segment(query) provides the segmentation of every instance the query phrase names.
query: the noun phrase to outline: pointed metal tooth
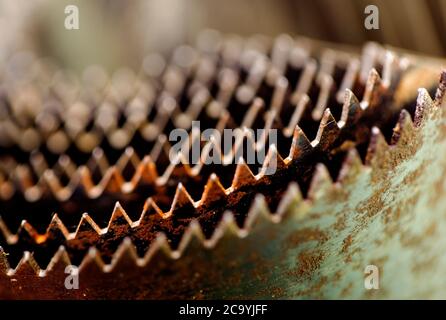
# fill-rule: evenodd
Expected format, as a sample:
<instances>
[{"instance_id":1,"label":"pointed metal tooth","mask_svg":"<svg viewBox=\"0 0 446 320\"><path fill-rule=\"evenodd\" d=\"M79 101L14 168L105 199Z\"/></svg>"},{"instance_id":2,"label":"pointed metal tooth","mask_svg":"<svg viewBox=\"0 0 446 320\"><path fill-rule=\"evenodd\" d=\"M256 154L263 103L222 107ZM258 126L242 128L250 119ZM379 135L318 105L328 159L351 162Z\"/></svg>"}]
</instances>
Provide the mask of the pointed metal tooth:
<instances>
[{"instance_id":1,"label":"pointed metal tooth","mask_svg":"<svg viewBox=\"0 0 446 320\"><path fill-rule=\"evenodd\" d=\"M69 239L70 234L68 230L58 216L56 212L52 218L50 223L47 229L46 236L49 239L57 239L61 234L64 238L65 239Z\"/></svg>"},{"instance_id":2,"label":"pointed metal tooth","mask_svg":"<svg viewBox=\"0 0 446 320\"><path fill-rule=\"evenodd\" d=\"M220 181L218 177L215 173L212 173L209 178L204 190L200 203L205 205L214 201L221 199L226 196L225 190Z\"/></svg>"},{"instance_id":3,"label":"pointed metal tooth","mask_svg":"<svg viewBox=\"0 0 446 320\"><path fill-rule=\"evenodd\" d=\"M398 143L398 141L402 139L403 143L409 143L412 136L413 136L414 130L414 126L410 115L408 111L404 109L400 111L399 119L393 130L393 132L391 140L391 144L393 145L397 143Z\"/></svg>"},{"instance_id":4,"label":"pointed metal tooth","mask_svg":"<svg viewBox=\"0 0 446 320\"><path fill-rule=\"evenodd\" d=\"M126 229L130 229L132 222L131 220L121 205L118 200L115 205L114 209L108 224L107 231L107 232L119 230L121 232L123 228Z\"/></svg>"},{"instance_id":5,"label":"pointed metal tooth","mask_svg":"<svg viewBox=\"0 0 446 320\"><path fill-rule=\"evenodd\" d=\"M102 148L98 147L95 147L92 153L92 156L90 160L87 164L87 167L92 168L98 167L100 172L103 177L107 171L107 170L110 166Z\"/></svg>"},{"instance_id":6,"label":"pointed metal tooth","mask_svg":"<svg viewBox=\"0 0 446 320\"><path fill-rule=\"evenodd\" d=\"M362 109L366 109L371 106L374 105L374 102L377 97L379 93L379 89L382 83L381 79L379 74L375 68L372 68L369 73L369 75L367 79L365 90L361 104Z\"/></svg>"},{"instance_id":7,"label":"pointed metal tooth","mask_svg":"<svg viewBox=\"0 0 446 320\"><path fill-rule=\"evenodd\" d=\"M389 146L386 141L379 128L374 126L371 131L371 136L369 146L367 151L366 160L366 165L372 165L376 162L383 161L386 153L389 148Z\"/></svg>"},{"instance_id":8,"label":"pointed metal tooth","mask_svg":"<svg viewBox=\"0 0 446 320\"><path fill-rule=\"evenodd\" d=\"M272 215L268 207L265 197L261 194L257 194L255 197L253 202L246 216L245 222L243 228L245 230L249 232L249 230L253 229L256 225L260 225L266 222L270 223L272 220Z\"/></svg>"},{"instance_id":9,"label":"pointed metal tooth","mask_svg":"<svg viewBox=\"0 0 446 320\"><path fill-rule=\"evenodd\" d=\"M18 236L11 233L6 224L0 216L0 231L4 238L8 244L13 244L17 242L18 240Z\"/></svg>"},{"instance_id":10,"label":"pointed metal tooth","mask_svg":"<svg viewBox=\"0 0 446 320\"><path fill-rule=\"evenodd\" d=\"M33 226L25 220L22 220L22 221L19 228L17 232L18 240L19 241L27 241L31 240L38 244L42 243L46 240L45 236L40 237L39 233L35 230Z\"/></svg>"},{"instance_id":11,"label":"pointed metal tooth","mask_svg":"<svg viewBox=\"0 0 446 320\"><path fill-rule=\"evenodd\" d=\"M179 183L176 190L174 198L172 202L171 208L169 211L170 214L174 213L174 211L178 208L186 206L190 206L194 207L194 202L193 200L185 188L182 183Z\"/></svg>"},{"instance_id":12,"label":"pointed metal tooth","mask_svg":"<svg viewBox=\"0 0 446 320\"><path fill-rule=\"evenodd\" d=\"M314 147L318 146L322 150L327 150L338 137L340 133L339 127L336 121L331 113L330 109L327 108L324 113L323 117L320 123L316 138L311 144Z\"/></svg>"},{"instance_id":13,"label":"pointed metal tooth","mask_svg":"<svg viewBox=\"0 0 446 320\"><path fill-rule=\"evenodd\" d=\"M54 272L65 272L66 267L72 265L71 261L66 250L64 246L60 246L58 250L55 254L51 259L46 269L41 271L40 274L42 276L47 276L49 273Z\"/></svg>"},{"instance_id":14,"label":"pointed metal tooth","mask_svg":"<svg viewBox=\"0 0 446 320\"><path fill-rule=\"evenodd\" d=\"M441 105L444 103L444 99L446 92L446 70L443 70L441 73L438 88L435 95L435 101L436 105Z\"/></svg>"},{"instance_id":15,"label":"pointed metal tooth","mask_svg":"<svg viewBox=\"0 0 446 320\"><path fill-rule=\"evenodd\" d=\"M345 184L355 180L361 170L362 170L363 166L361 159L358 152L356 148L353 148L348 151L347 155L342 164L341 170L340 170L337 181L343 184Z\"/></svg>"},{"instance_id":16,"label":"pointed metal tooth","mask_svg":"<svg viewBox=\"0 0 446 320\"><path fill-rule=\"evenodd\" d=\"M9 263L7 258L7 254L1 246L0 247L0 276L2 275L6 275L10 269Z\"/></svg>"},{"instance_id":17,"label":"pointed metal tooth","mask_svg":"<svg viewBox=\"0 0 446 320\"><path fill-rule=\"evenodd\" d=\"M276 146L273 144L269 146L269 149L262 167L258 176L262 177L265 175L271 175L285 168L286 164L284 160L280 155L277 150Z\"/></svg>"},{"instance_id":18,"label":"pointed metal tooth","mask_svg":"<svg viewBox=\"0 0 446 320\"><path fill-rule=\"evenodd\" d=\"M286 191L279 204L277 208L276 213L273 217L275 220L279 221L284 218L287 213L294 210L298 207L299 203L303 202L303 197L299 185L295 182L291 182L288 186Z\"/></svg>"},{"instance_id":19,"label":"pointed metal tooth","mask_svg":"<svg viewBox=\"0 0 446 320\"><path fill-rule=\"evenodd\" d=\"M76 175L79 180L79 185L82 186L86 194L87 194L93 189L94 185L90 170L85 166L81 166L78 170Z\"/></svg>"},{"instance_id":20,"label":"pointed metal tooth","mask_svg":"<svg viewBox=\"0 0 446 320\"><path fill-rule=\"evenodd\" d=\"M113 255L110 265L106 265L104 268L104 272L110 272L114 270L125 270L129 266L135 265L139 265L139 258L134 245L129 237L125 237Z\"/></svg>"},{"instance_id":21,"label":"pointed metal tooth","mask_svg":"<svg viewBox=\"0 0 446 320\"><path fill-rule=\"evenodd\" d=\"M124 183L124 180L122 176L117 167L110 167L107 171L103 181L101 181L101 185L103 186L103 190L113 193L117 193L121 191L121 188Z\"/></svg>"},{"instance_id":22,"label":"pointed metal tooth","mask_svg":"<svg viewBox=\"0 0 446 320\"><path fill-rule=\"evenodd\" d=\"M341 120L337 123L340 128L345 128L350 127L355 124L356 124L362 113L362 109L359 102L357 98L354 94L350 89L346 89L344 96L344 102L342 110Z\"/></svg>"},{"instance_id":23,"label":"pointed metal tooth","mask_svg":"<svg viewBox=\"0 0 446 320\"><path fill-rule=\"evenodd\" d=\"M8 272L12 273L11 272L16 276L25 278L27 277L39 275L41 269L35 260L30 252L26 251L25 251L22 258L19 262L17 266L13 271L11 270Z\"/></svg>"},{"instance_id":24,"label":"pointed metal tooth","mask_svg":"<svg viewBox=\"0 0 446 320\"><path fill-rule=\"evenodd\" d=\"M79 234L82 233L97 233L99 236L102 232L101 228L94 222L94 221L89 215L88 213L84 213L77 227L74 238L79 238Z\"/></svg>"},{"instance_id":25,"label":"pointed metal tooth","mask_svg":"<svg viewBox=\"0 0 446 320\"><path fill-rule=\"evenodd\" d=\"M140 218L137 222L137 226L142 226L151 223L154 217L159 218L165 218L167 217L152 198L151 197L146 200L146 201L144 205L142 214L141 214Z\"/></svg>"},{"instance_id":26,"label":"pointed metal tooth","mask_svg":"<svg viewBox=\"0 0 446 320\"><path fill-rule=\"evenodd\" d=\"M294 130L292 143L291 146L289 155L287 158L287 162L294 161L311 152L313 148L309 140L304 133L301 128L297 125Z\"/></svg>"},{"instance_id":27,"label":"pointed metal tooth","mask_svg":"<svg viewBox=\"0 0 446 320\"><path fill-rule=\"evenodd\" d=\"M231 190L235 190L243 186L244 185L255 183L257 181L255 177L250 169L241 156L238 161L233 180L231 186Z\"/></svg>"},{"instance_id":28,"label":"pointed metal tooth","mask_svg":"<svg viewBox=\"0 0 446 320\"><path fill-rule=\"evenodd\" d=\"M134 186L141 182L149 184L153 184L155 183L158 176L155 163L152 160L150 156L145 156L142 161L138 166L136 172L133 177L131 182L133 186Z\"/></svg>"},{"instance_id":29,"label":"pointed metal tooth","mask_svg":"<svg viewBox=\"0 0 446 320\"><path fill-rule=\"evenodd\" d=\"M79 267L79 274L85 273L86 274L95 274L102 273L104 272L105 264L100 255L99 251L94 247L90 247L87 254L83 259Z\"/></svg>"},{"instance_id":30,"label":"pointed metal tooth","mask_svg":"<svg viewBox=\"0 0 446 320\"><path fill-rule=\"evenodd\" d=\"M418 127L420 126L427 115L432 109L434 105L434 101L431 98L427 90L423 88L419 88L418 90L418 94L416 107L414 119L414 124L417 128Z\"/></svg>"},{"instance_id":31,"label":"pointed metal tooth","mask_svg":"<svg viewBox=\"0 0 446 320\"><path fill-rule=\"evenodd\" d=\"M193 219L186 228L184 233L181 239L177 249L173 252L174 256L179 258L187 249L193 248L194 244L198 245L199 247L206 246L206 239L202 229L197 219Z\"/></svg>"},{"instance_id":32,"label":"pointed metal tooth","mask_svg":"<svg viewBox=\"0 0 446 320\"><path fill-rule=\"evenodd\" d=\"M326 195L329 190L333 187L333 182L331 178L330 174L327 168L324 164L320 163L316 166L313 176L311 180L310 187L308 193L308 198L313 200L317 199Z\"/></svg>"}]
</instances>

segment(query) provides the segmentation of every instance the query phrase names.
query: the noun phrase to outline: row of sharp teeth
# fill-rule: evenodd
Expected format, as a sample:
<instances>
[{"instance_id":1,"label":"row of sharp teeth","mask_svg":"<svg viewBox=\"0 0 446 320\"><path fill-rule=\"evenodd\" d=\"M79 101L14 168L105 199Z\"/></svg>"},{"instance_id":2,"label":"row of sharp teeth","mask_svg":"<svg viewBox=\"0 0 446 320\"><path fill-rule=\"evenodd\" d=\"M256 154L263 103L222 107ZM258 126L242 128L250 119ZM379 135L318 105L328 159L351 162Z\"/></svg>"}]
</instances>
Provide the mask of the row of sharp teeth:
<instances>
[{"instance_id":1,"label":"row of sharp teeth","mask_svg":"<svg viewBox=\"0 0 446 320\"><path fill-rule=\"evenodd\" d=\"M213 248L223 236L230 233L242 238L247 235L259 219L265 219L272 223L279 223L287 213L289 207L303 201L310 204L320 197L337 188L341 188L358 175L358 171L365 170L369 164L373 167L373 162L380 163L383 159L375 159L385 153L394 151L398 148L404 148L404 141L399 144L400 138L405 135L411 136L418 127L422 125L423 120L437 111L444 96L446 80L446 73L443 73L441 82L434 101L430 97L426 90L420 89L417 101L416 115L413 123L408 113L403 111L395 128L397 135L393 145L389 146L377 127L373 128L366 165L364 165L355 149L350 150L345 160L336 183L333 183L327 170L322 163L318 165L312 179L311 187L307 199L303 199L296 182L290 184L275 213L271 214L263 196L257 195L248 213L243 228L238 226L232 213L226 211L210 238L206 238L197 220L192 220L186 229L177 248L172 249L165 235L160 232L151 244L142 258L138 255L130 237L125 237L122 242L114 253L110 265L104 262L98 249L91 247L80 265L80 271L87 269L91 263L98 265L103 272L110 272L119 264L122 259L130 257L137 266L146 266L159 250L174 259L179 258L193 238L197 237L206 248ZM48 275L59 266L72 265L65 246L61 245L45 269L41 268L30 252L26 251L17 266L13 268L8 264L7 253L0 248L0 272L10 276L17 276L23 273L29 274L30 272L43 277ZM144 223L147 216L144 212L138 221L132 222L122 207L117 203L107 228L102 229L97 226L88 215L84 215L76 233L86 229L85 227L102 235L121 226L123 222L128 224L128 228L137 228ZM65 234L67 239L75 239L77 235L69 233L55 215L48 229L47 234L61 232ZM7 241L12 243L17 241L20 233L26 232L37 240L37 234L25 223L16 235L6 234ZM5 226L0 224L2 232L6 231Z\"/></svg>"},{"instance_id":2,"label":"row of sharp teeth","mask_svg":"<svg viewBox=\"0 0 446 320\"><path fill-rule=\"evenodd\" d=\"M183 206L187 204L193 208L198 208L206 205L217 197L225 197L238 190L244 184L232 186L228 191L222 187L217 178L214 174L206 186L203 197L200 201L194 202L185 189L179 185L169 212L163 213L152 199L148 199L139 220L133 222L118 202L109 221L108 226L101 229L87 213L83 215L75 232L70 233L59 218L55 214L45 234L40 234L28 223L24 221L16 234L10 233L5 224L0 221L0 229L8 245L12 247L24 239L32 239L36 245L40 245L57 238L56 236L62 234L66 241L60 245L64 246L54 259L59 259L61 254L80 245L77 241L84 241L85 233L98 235L94 238L93 247L100 237L106 237L109 232L122 234L122 240L126 237L134 240L139 238L143 239L146 228L154 223L154 215L161 219L169 219L174 213L176 206ZM306 201L314 201L326 186L341 185L357 173L358 166L363 168L362 162L355 148L349 150L335 185L332 180L329 173L323 164L318 164L312 179ZM396 146L402 136L409 134L419 126L428 113L432 113L432 106L439 106L444 92L443 81L437 91L436 98L433 102L426 90L420 89L417 101L414 125L408 112L404 110L400 113L400 118L394 130L394 137L391 142ZM270 220L277 222L281 220L281 215L285 214L290 203L303 198L298 185L293 182L288 187L278 206L275 214L268 216ZM393 146L388 144L378 128L373 127L368 153L366 157L366 164L371 165L375 157L381 155ZM247 233L255 217L269 207L263 195L258 195L246 217L243 228L238 231L240 236ZM191 233L196 233L200 225L197 220L192 219L193 223L186 230L182 236L177 249L173 251L172 256L179 256L187 243ZM243 180L254 184L258 181L247 166L239 163L236 175L239 177L243 176ZM137 260L143 264L147 262L147 256L153 256L153 247L158 248L159 243L167 240L157 234L157 238L150 242L148 254L145 258ZM217 227L213 232L209 240L204 240L207 246L213 246L220 236L224 233L225 227ZM225 212L222 217L220 225L224 225L234 219L231 213ZM129 240L125 240L123 247L129 247ZM31 259L29 255L25 255L24 261ZM17 268L24 262L22 261Z\"/></svg>"}]
</instances>

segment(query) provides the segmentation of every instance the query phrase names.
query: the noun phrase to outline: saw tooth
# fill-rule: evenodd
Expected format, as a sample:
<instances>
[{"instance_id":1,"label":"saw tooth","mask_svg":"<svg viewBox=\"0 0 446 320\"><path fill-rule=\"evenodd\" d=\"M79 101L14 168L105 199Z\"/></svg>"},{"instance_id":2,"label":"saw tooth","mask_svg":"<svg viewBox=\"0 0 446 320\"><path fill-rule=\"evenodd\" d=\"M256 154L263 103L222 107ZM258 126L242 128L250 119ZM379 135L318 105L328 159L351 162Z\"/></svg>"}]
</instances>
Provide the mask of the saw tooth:
<instances>
[{"instance_id":1,"label":"saw tooth","mask_svg":"<svg viewBox=\"0 0 446 320\"><path fill-rule=\"evenodd\" d=\"M230 190L235 190L241 187L246 184L252 184L256 182L256 179L254 175L242 157L240 157L238 161L233 180L231 186Z\"/></svg>"},{"instance_id":2,"label":"saw tooth","mask_svg":"<svg viewBox=\"0 0 446 320\"><path fill-rule=\"evenodd\" d=\"M352 126L357 123L362 114L362 109L359 102L357 98L354 94L350 89L346 89L344 95L344 103L342 109L341 119L338 124L341 129L348 128Z\"/></svg>"},{"instance_id":3,"label":"saw tooth","mask_svg":"<svg viewBox=\"0 0 446 320\"><path fill-rule=\"evenodd\" d=\"M326 108L324 114L320 123L316 138L311 143L313 147L317 147L324 151L327 150L338 137L340 133L340 129L336 121L331 113L330 109Z\"/></svg>"},{"instance_id":4,"label":"saw tooth","mask_svg":"<svg viewBox=\"0 0 446 320\"><path fill-rule=\"evenodd\" d=\"M309 154L313 149L313 147L306 135L298 125L297 124L294 130L293 137L289 155L288 158L287 156L288 162L293 161L295 161L300 158L307 154Z\"/></svg>"},{"instance_id":5,"label":"saw tooth","mask_svg":"<svg viewBox=\"0 0 446 320\"><path fill-rule=\"evenodd\" d=\"M359 173L363 168L363 164L361 160L360 156L356 148L353 148L348 151L346 156L342 164L342 166L338 176L337 181L343 184L351 183L353 181L357 178Z\"/></svg>"},{"instance_id":6,"label":"saw tooth","mask_svg":"<svg viewBox=\"0 0 446 320\"><path fill-rule=\"evenodd\" d=\"M278 171L280 171L286 167L286 164L284 160L278 152L276 147L273 143L269 148L261 169L258 175L257 174L257 179L259 179L265 176L271 175L277 172Z\"/></svg>"},{"instance_id":7,"label":"saw tooth","mask_svg":"<svg viewBox=\"0 0 446 320\"><path fill-rule=\"evenodd\" d=\"M378 127L373 127L371 131L371 136L370 141L367 152L366 159L366 164L373 167L375 163L379 162L386 157L386 154L389 148L389 146L381 132Z\"/></svg>"},{"instance_id":8,"label":"saw tooth","mask_svg":"<svg viewBox=\"0 0 446 320\"><path fill-rule=\"evenodd\" d=\"M226 195L225 190L220 181L219 180L218 176L214 173L212 173L209 178L204 190L202 196L200 203L202 205L207 205L207 204L220 199L224 198Z\"/></svg>"},{"instance_id":9,"label":"saw tooth","mask_svg":"<svg viewBox=\"0 0 446 320\"><path fill-rule=\"evenodd\" d=\"M22 258L19 262L15 269L10 269L8 272L9 275L12 275L16 277L21 277L23 278L35 276L40 274L41 268L40 268L30 252L26 251L25 251Z\"/></svg>"},{"instance_id":10,"label":"saw tooth","mask_svg":"<svg viewBox=\"0 0 446 320\"><path fill-rule=\"evenodd\" d=\"M398 121L393 130L391 141L391 145L394 145L398 143L402 143L406 144L411 142L414 134L414 125L412 121L411 116L407 110L403 109L400 113Z\"/></svg>"},{"instance_id":11,"label":"saw tooth","mask_svg":"<svg viewBox=\"0 0 446 320\"><path fill-rule=\"evenodd\" d=\"M6 275L10 269L9 262L8 264L7 254L1 246L0 247L0 278L2 275Z\"/></svg>"},{"instance_id":12,"label":"saw tooth","mask_svg":"<svg viewBox=\"0 0 446 320\"><path fill-rule=\"evenodd\" d=\"M170 215L174 213L177 208L182 208L186 207L194 209L195 208L195 204L193 200L185 188L182 184L183 183L178 183L174 198L172 202L171 208L169 211Z\"/></svg>"},{"instance_id":13,"label":"saw tooth","mask_svg":"<svg viewBox=\"0 0 446 320\"><path fill-rule=\"evenodd\" d=\"M73 238L76 239L81 238L82 233L83 234L94 234L96 233L98 235L102 234L102 230L101 229L94 221L89 215L88 213L84 213L82 216L80 221L78 225Z\"/></svg>"},{"instance_id":14,"label":"saw tooth","mask_svg":"<svg viewBox=\"0 0 446 320\"><path fill-rule=\"evenodd\" d=\"M421 87L418 91L414 121L414 125L417 127L421 126L421 125L425 119L425 118L429 113L434 105L434 103L426 89L422 88Z\"/></svg>"},{"instance_id":15,"label":"saw tooth","mask_svg":"<svg viewBox=\"0 0 446 320\"><path fill-rule=\"evenodd\" d=\"M119 193L121 190L123 183L124 185L124 180L122 176L117 167L111 167L107 170L106 174L100 184L102 190L98 190L99 194L103 192L103 190L113 193ZM97 197L96 194L95 197Z\"/></svg>"},{"instance_id":16,"label":"saw tooth","mask_svg":"<svg viewBox=\"0 0 446 320\"><path fill-rule=\"evenodd\" d=\"M442 105L444 102L444 98L446 91L446 70L444 70L441 72L439 84L435 95L435 101L436 105Z\"/></svg>"},{"instance_id":17,"label":"saw tooth","mask_svg":"<svg viewBox=\"0 0 446 320\"><path fill-rule=\"evenodd\" d=\"M246 216L245 222L243 228L245 230L248 232L252 230L257 225L261 225L265 222L270 223L273 219L267 203L264 196L261 194L257 194L254 199L250 208Z\"/></svg>"},{"instance_id":18,"label":"saw tooth","mask_svg":"<svg viewBox=\"0 0 446 320\"><path fill-rule=\"evenodd\" d=\"M104 266L104 272L111 272L115 270L127 270L129 266L133 266L138 265L142 266L142 262L137 253L134 245L129 237L125 237L113 255L112 259L110 264Z\"/></svg>"},{"instance_id":19,"label":"saw tooth","mask_svg":"<svg viewBox=\"0 0 446 320\"><path fill-rule=\"evenodd\" d=\"M46 276L50 273L54 273L61 272L65 273L66 267L72 265L71 261L66 250L64 246L60 246L55 254L51 259L46 269L39 272L40 277Z\"/></svg>"},{"instance_id":20,"label":"saw tooth","mask_svg":"<svg viewBox=\"0 0 446 320\"><path fill-rule=\"evenodd\" d=\"M69 239L70 235L69 231L60 219L56 212L52 218L50 223L47 229L46 234L47 239L59 239L62 235L63 239Z\"/></svg>"},{"instance_id":21,"label":"saw tooth","mask_svg":"<svg viewBox=\"0 0 446 320\"><path fill-rule=\"evenodd\" d=\"M379 97L380 88L382 84L382 82L378 72L377 73L376 69L372 68L369 73L366 84L365 91L361 105L362 109L366 109L370 107L371 106L377 105L376 101Z\"/></svg>"},{"instance_id":22,"label":"saw tooth","mask_svg":"<svg viewBox=\"0 0 446 320\"><path fill-rule=\"evenodd\" d=\"M329 172L327 168L324 164L320 163L316 167L313 176L311 180L310 187L308 193L308 198L314 201L315 200L326 195L329 190L332 189L333 183Z\"/></svg>"},{"instance_id":23,"label":"saw tooth","mask_svg":"<svg viewBox=\"0 0 446 320\"><path fill-rule=\"evenodd\" d=\"M155 163L152 160L150 156L145 156L139 165L138 165L135 173L131 180L131 189L132 191L138 184L142 183L152 185L154 185L158 176Z\"/></svg>"},{"instance_id":24,"label":"saw tooth","mask_svg":"<svg viewBox=\"0 0 446 320\"><path fill-rule=\"evenodd\" d=\"M122 230L129 230L133 223L119 202L116 202L114 209L108 224L107 231L108 232L114 232L116 233L121 232L128 233Z\"/></svg>"}]
</instances>

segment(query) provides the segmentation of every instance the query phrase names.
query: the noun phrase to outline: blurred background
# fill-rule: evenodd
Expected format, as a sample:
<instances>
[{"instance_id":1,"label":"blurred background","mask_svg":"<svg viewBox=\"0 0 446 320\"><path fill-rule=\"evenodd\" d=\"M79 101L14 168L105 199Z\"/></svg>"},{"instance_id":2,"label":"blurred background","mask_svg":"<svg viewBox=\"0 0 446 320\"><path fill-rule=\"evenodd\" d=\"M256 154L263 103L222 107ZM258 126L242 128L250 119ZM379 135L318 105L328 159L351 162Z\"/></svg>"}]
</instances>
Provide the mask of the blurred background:
<instances>
[{"instance_id":1,"label":"blurred background","mask_svg":"<svg viewBox=\"0 0 446 320\"><path fill-rule=\"evenodd\" d=\"M63 67L75 70L81 70L90 64L100 64L110 71L124 65L136 69L140 67L144 56L153 51L165 53L178 44L193 43L199 31L210 28L226 34L235 34L243 36L258 34L273 36L283 33L306 36L318 39L360 46L368 39L423 53L442 57L446 56L446 0L280 0L227 0L223 1L209 0L134 0L130 1L106 0L0 0L0 59L5 59L18 50L30 50L44 57L50 57ZM364 8L371 3L379 7L380 30L366 30L364 26ZM79 7L80 30L65 30L64 25L65 16L64 7L71 4Z\"/></svg>"}]
</instances>

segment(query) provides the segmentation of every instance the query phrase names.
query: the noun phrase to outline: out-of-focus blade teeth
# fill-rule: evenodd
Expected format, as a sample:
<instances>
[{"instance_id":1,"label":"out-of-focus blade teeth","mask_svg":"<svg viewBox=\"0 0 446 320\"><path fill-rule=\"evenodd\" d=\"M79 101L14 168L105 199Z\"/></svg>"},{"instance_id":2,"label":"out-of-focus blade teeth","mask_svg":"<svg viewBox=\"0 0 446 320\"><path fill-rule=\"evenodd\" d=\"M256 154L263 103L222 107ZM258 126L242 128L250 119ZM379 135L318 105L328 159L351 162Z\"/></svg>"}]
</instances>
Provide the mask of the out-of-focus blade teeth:
<instances>
[{"instance_id":1,"label":"out-of-focus blade teeth","mask_svg":"<svg viewBox=\"0 0 446 320\"><path fill-rule=\"evenodd\" d=\"M95 247L91 247L79 266L79 272L80 274L84 273L89 274L95 274L104 272L106 268L105 266L106 266L104 262L101 257L100 253Z\"/></svg>"},{"instance_id":2,"label":"out-of-focus blade teeth","mask_svg":"<svg viewBox=\"0 0 446 320\"><path fill-rule=\"evenodd\" d=\"M231 186L231 190L235 190L241 187L246 184L251 184L256 182L256 179L252 172L248 166L245 162L243 158L239 158L235 172L233 180Z\"/></svg>"},{"instance_id":3,"label":"out-of-focus blade teeth","mask_svg":"<svg viewBox=\"0 0 446 320\"><path fill-rule=\"evenodd\" d=\"M346 157L343 162L341 169L339 173L337 181L342 184L346 184L350 183L355 180L361 170L363 166L361 159L358 152L356 148L354 148L349 150Z\"/></svg>"},{"instance_id":4,"label":"out-of-focus blade teeth","mask_svg":"<svg viewBox=\"0 0 446 320\"><path fill-rule=\"evenodd\" d=\"M135 174L132 178L131 181L131 187L138 185L140 182L148 184L155 184L156 178L157 180L158 175L155 164L150 157L151 156L145 156L142 161L137 167Z\"/></svg>"},{"instance_id":5,"label":"out-of-focus blade teeth","mask_svg":"<svg viewBox=\"0 0 446 320\"><path fill-rule=\"evenodd\" d=\"M355 82L359 76L360 62L358 59L353 58L349 63L345 74L342 81L341 85L340 85L336 96L338 103L343 103L345 100L345 91L348 89L353 88Z\"/></svg>"},{"instance_id":6,"label":"out-of-focus blade teeth","mask_svg":"<svg viewBox=\"0 0 446 320\"><path fill-rule=\"evenodd\" d=\"M302 94L300 98L296 104L296 106L288 125L284 130L283 134L287 137L288 137L292 136L295 128L297 126L301 119L306 109L309 105L310 97L306 94Z\"/></svg>"},{"instance_id":7,"label":"out-of-focus blade teeth","mask_svg":"<svg viewBox=\"0 0 446 320\"><path fill-rule=\"evenodd\" d=\"M271 214L270 212L264 196L261 194L257 194L254 199L249 210L247 215L245 221L243 228L245 230L249 230L253 228L257 223L261 223L265 221L271 221Z\"/></svg>"},{"instance_id":8,"label":"out-of-focus blade teeth","mask_svg":"<svg viewBox=\"0 0 446 320\"><path fill-rule=\"evenodd\" d=\"M362 109L365 109L375 104L374 102L378 97L380 93L379 87L380 88L382 82L378 72L374 68L370 70L369 75L367 79L364 96L363 95L363 100L361 101L361 105Z\"/></svg>"},{"instance_id":9,"label":"out-of-focus blade teeth","mask_svg":"<svg viewBox=\"0 0 446 320\"><path fill-rule=\"evenodd\" d=\"M348 128L356 123L362 114L362 109L359 102L357 98L354 94L350 89L346 89L344 95L344 102L342 110L341 118L338 124L339 128Z\"/></svg>"},{"instance_id":10,"label":"out-of-focus blade teeth","mask_svg":"<svg viewBox=\"0 0 446 320\"><path fill-rule=\"evenodd\" d=\"M305 134L299 126L296 126L294 130L292 143L291 146L289 156L287 157L288 161L294 161L300 158L304 155L310 152L313 148L309 140L306 136Z\"/></svg>"},{"instance_id":11,"label":"out-of-focus blade teeth","mask_svg":"<svg viewBox=\"0 0 446 320\"><path fill-rule=\"evenodd\" d=\"M296 88L292 96L292 102L293 104L297 104L299 100L300 100L302 95L307 94L308 94L309 91L317 70L317 63L314 59L310 59L306 64L304 68L303 72L296 86Z\"/></svg>"},{"instance_id":12,"label":"out-of-focus blade teeth","mask_svg":"<svg viewBox=\"0 0 446 320\"><path fill-rule=\"evenodd\" d=\"M330 75L324 74L321 81L322 81L321 88L316 105L313 111L312 112L312 116L313 120L319 120L323 117L324 113L325 108L326 110L328 100L329 100L331 90L332 90L334 80L333 79Z\"/></svg>"},{"instance_id":13,"label":"out-of-focus blade teeth","mask_svg":"<svg viewBox=\"0 0 446 320\"><path fill-rule=\"evenodd\" d=\"M324 164L320 163L316 165L315 172L311 180L310 187L308 193L308 199L315 200L326 195L328 191L332 188L333 184L330 174L328 170Z\"/></svg>"},{"instance_id":14,"label":"out-of-focus blade teeth","mask_svg":"<svg viewBox=\"0 0 446 320\"><path fill-rule=\"evenodd\" d=\"M438 105L442 105L443 101L444 102L446 91L446 70L444 70L441 72L439 84L435 95L435 103Z\"/></svg>"},{"instance_id":15,"label":"out-of-focus blade teeth","mask_svg":"<svg viewBox=\"0 0 446 320\"><path fill-rule=\"evenodd\" d=\"M103 180L101 181L102 187L99 193L103 193L103 190L113 193L121 192L121 186L123 185L124 181L123 177L119 171L116 167L111 167L107 172Z\"/></svg>"},{"instance_id":16,"label":"out-of-focus blade teeth","mask_svg":"<svg viewBox=\"0 0 446 320\"><path fill-rule=\"evenodd\" d=\"M12 234L2 218L0 216L0 231L4 238L8 244L12 244L17 242L18 238L17 234Z\"/></svg>"},{"instance_id":17,"label":"out-of-focus blade teeth","mask_svg":"<svg viewBox=\"0 0 446 320\"><path fill-rule=\"evenodd\" d=\"M200 202L202 204L200 205L205 205L214 201L217 200L221 199L226 196L225 190L223 186L221 184L219 180L217 175L215 173L211 174L206 185Z\"/></svg>"},{"instance_id":18,"label":"out-of-focus blade teeth","mask_svg":"<svg viewBox=\"0 0 446 320\"><path fill-rule=\"evenodd\" d=\"M11 269L7 272L11 275L13 275L19 277L33 277L40 274L41 270L37 263L30 252L26 251L25 251L22 258L14 270Z\"/></svg>"},{"instance_id":19,"label":"out-of-focus blade teeth","mask_svg":"<svg viewBox=\"0 0 446 320\"><path fill-rule=\"evenodd\" d=\"M136 251L136 249L130 238L126 237L123 240L113 255L112 259L110 264L104 266L104 272L110 272L113 270L119 270L124 269L130 265L138 265L140 260Z\"/></svg>"},{"instance_id":20,"label":"out-of-focus blade teeth","mask_svg":"<svg viewBox=\"0 0 446 320\"><path fill-rule=\"evenodd\" d=\"M298 184L295 182L291 182L288 186L286 191L279 204L277 208L277 213L274 215L281 219L290 211L290 208L294 208L301 202L303 202L303 196L300 189Z\"/></svg>"},{"instance_id":21,"label":"out-of-focus blade teeth","mask_svg":"<svg viewBox=\"0 0 446 320\"><path fill-rule=\"evenodd\" d=\"M414 143L411 138L413 137L414 131L414 126L410 115L407 110L403 109L400 113L398 121L393 130L391 141L391 146L399 142L407 144L408 143Z\"/></svg>"},{"instance_id":22,"label":"out-of-focus blade teeth","mask_svg":"<svg viewBox=\"0 0 446 320\"><path fill-rule=\"evenodd\" d=\"M389 146L386 141L379 128L374 126L371 131L371 136L370 141L367 152L366 159L366 164L372 166L376 166L381 160L385 158L385 154L388 152Z\"/></svg>"},{"instance_id":23,"label":"out-of-focus blade teeth","mask_svg":"<svg viewBox=\"0 0 446 320\"><path fill-rule=\"evenodd\" d=\"M313 147L317 147L324 151L328 149L331 145L338 137L340 133L340 129L336 121L331 113L330 109L325 109L323 117L320 123L318 131L315 140L311 143Z\"/></svg>"},{"instance_id":24,"label":"out-of-focus blade teeth","mask_svg":"<svg viewBox=\"0 0 446 320\"><path fill-rule=\"evenodd\" d=\"M72 264L67 252L64 246L60 246L56 253L51 259L46 269L39 272L40 276L46 276L50 273L59 271L60 272L65 272L67 266L72 266Z\"/></svg>"}]
</instances>

